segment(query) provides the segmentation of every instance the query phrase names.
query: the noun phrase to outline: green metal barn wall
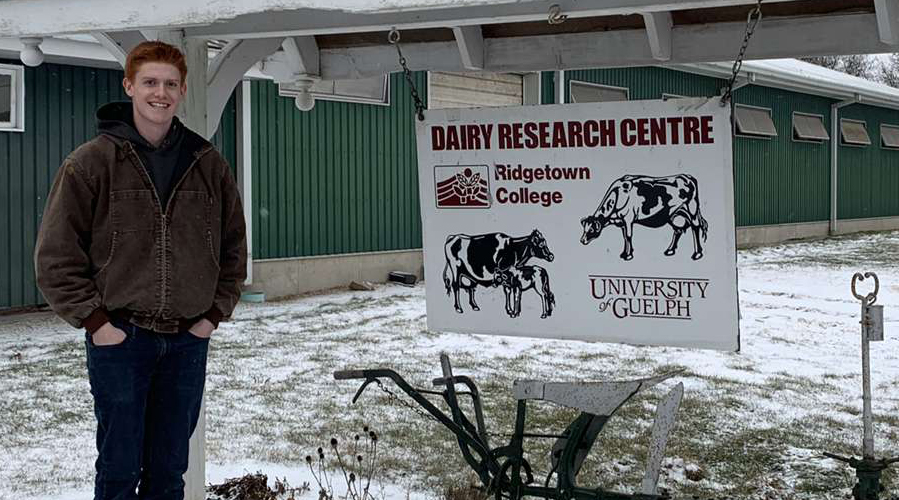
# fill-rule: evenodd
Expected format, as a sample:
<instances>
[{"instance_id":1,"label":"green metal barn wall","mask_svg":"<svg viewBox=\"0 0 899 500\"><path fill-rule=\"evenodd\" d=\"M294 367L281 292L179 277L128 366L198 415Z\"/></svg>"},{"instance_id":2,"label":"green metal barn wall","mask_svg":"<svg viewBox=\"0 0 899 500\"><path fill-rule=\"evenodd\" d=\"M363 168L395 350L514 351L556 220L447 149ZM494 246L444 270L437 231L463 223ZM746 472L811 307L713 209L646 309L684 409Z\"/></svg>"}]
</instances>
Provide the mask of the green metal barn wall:
<instances>
[{"instance_id":1,"label":"green metal barn wall","mask_svg":"<svg viewBox=\"0 0 899 500\"><path fill-rule=\"evenodd\" d=\"M122 72L117 71L53 64L44 64L36 68L25 67L25 132L0 132L0 223L4 228L4 237L0 239L0 309L43 303L43 299L36 287L32 259L35 240L47 194L57 170L65 156L76 147L96 134L94 112L98 106L108 101L126 98L122 90ZM14 61L0 61L11 64L21 64Z\"/></svg>"},{"instance_id":2,"label":"green metal barn wall","mask_svg":"<svg viewBox=\"0 0 899 500\"><path fill-rule=\"evenodd\" d=\"M237 156L237 118L238 120L236 101L237 92L233 92L227 103L223 111L219 126L211 139L212 143L222 154L229 165L233 174L236 176Z\"/></svg>"},{"instance_id":3,"label":"green metal barn wall","mask_svg":"<svg viewBox=\"0 0 899 500\"><path fill-rule=\"evenodd\" d=\"M736 222L738 226L745 226L822 221L829 219L829 196L830 160L829 143L818 144L792 141L792 112L797 111L823 115L829 130L829 111L832 100L824 98L759 86L747 86L736 91L736 103L770 108L779 136L771 139L758 139L736 136L734 142L735 200ZM565 82L576 80L628 88L630 99L659 99L663 93L687 96L708 96L717 95L725 80L655 67L639 68L577 70L565 72ZM543 73L543 102L553 102L553 73Z\"/></svg>"},{"instance_id":4,"label":"green metal barn wall","mask_svg":"<svg viewBox=\"0 0 899 500\"><path fill-rule=\"evenodd\" d=\"M830 210L830 141L818 143L794 141L792 131L792 113L799 112L822 115L826 128L830 132L830 99L761 86L746 86L735 91L735 103L770 108L778 136L771 138L734 137L734 146L736 223L741 226L828 221Z\"/></svg>"},{"instance_id":5,"label":"green metal barn wall","mask_svg":"<svg viewBox=\"0 0 899 500\"><path fill-rule=\"evenodd\" d=\"M421 248L421 230L413 105L408 86L400 73L390 75L390 106L369 105L319 100L311 112L299 112L292 98L279 97L276 85L265 80L252 83L253 254L255 259L307 256ZM414 73L415 84L421 95L425 95L426 77L424 73Z\"/></svg>"},{"instance_id":6,"label":"green metal barn wall","mask_svg":"<svg viewBox=\"0 0 899 500\"><path fill-rule=\"evenodd\" d=\"M122 71L53 64L44 64L36 68L25 67L25 132L0 132L0 224L4 229L0 242L0 309L45 303L35 283L32 258L35 240L48 192L59 166L67 154L82 143L96 135L95 110L104 103L116 100L127 100L121 85ZM235 146L234 102L232 98L223 118L222 132L216 135L233 166ZM0 60L0 63L20 64L16 61Z\"/></svg>"},{"instance_id":7,"label":"green metal barn wall","mask_svg":"<svg viewBox=\"0 0 899 500\"><path fill-rule=\"evenodd\" d=\"M880 127L881 123L899 126L899 111L858 104L840 109L840 118L864 120L872 144L864 147L840 146L838 182L838 207L837 214L840 219L851 219L899 215L899 150L881 148Z\"/></svg>"},{"instance_id":8,"label":"green metal barn wall","mask_svg":"<svg viewBox=\"0 0 899 500\"><path fill-rule=\"evenodd\" d=\"M641 67L637 68L620 68L565 71L565 87L566 102L570 102L569 81L574 80L613 86L629 88L629 100L661 99L663 93L687 96L710 96L718 94L720 87L724 85L724 80L657 67Z\"/></svg>"}]
</instances>

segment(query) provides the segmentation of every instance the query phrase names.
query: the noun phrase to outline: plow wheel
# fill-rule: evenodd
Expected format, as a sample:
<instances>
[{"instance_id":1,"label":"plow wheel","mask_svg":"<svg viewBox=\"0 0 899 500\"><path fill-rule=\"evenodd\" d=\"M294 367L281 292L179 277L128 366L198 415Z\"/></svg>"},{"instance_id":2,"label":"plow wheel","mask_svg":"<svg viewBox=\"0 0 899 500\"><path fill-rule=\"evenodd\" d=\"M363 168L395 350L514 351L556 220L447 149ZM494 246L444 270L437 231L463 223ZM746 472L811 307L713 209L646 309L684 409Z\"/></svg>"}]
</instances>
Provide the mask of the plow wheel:
<instances>
[{"instance_id":1,"label":"plow wheel","mask_svg":"<svg viewBox=\"0 0 899 500\"><path fill-rule=\"evenodd\" d=\"M503 463L496 478L495 500L519 500L523 498L523 486L532 483L534 480L530 464L524 458L510 458ZM509 476L510 472L514 474L517 469L519 477L515 478Z\"/></svg>"}]
</instances>

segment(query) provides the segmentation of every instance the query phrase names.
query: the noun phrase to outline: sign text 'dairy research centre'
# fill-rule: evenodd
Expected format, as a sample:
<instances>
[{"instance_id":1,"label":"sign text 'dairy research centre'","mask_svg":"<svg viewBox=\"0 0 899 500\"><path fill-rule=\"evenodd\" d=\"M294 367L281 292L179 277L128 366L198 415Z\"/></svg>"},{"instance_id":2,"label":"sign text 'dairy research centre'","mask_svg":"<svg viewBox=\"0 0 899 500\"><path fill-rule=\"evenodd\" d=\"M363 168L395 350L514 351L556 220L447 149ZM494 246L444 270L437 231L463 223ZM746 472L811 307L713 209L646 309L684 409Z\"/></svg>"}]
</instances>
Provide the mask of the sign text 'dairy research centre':
<instances>
[{"instance_id":1,"label":"sign text 'dairy research centre'","mask_svg":"<svg viewBox=\"0 0 899 500\"><path fill-rule=\"evenodd\" d=\"M428 326L435 330L561 338L736 350L739 346L736 277L730 111L715 98L429 111L417 130L424 241Z\"/></svg>"}]
</instances>

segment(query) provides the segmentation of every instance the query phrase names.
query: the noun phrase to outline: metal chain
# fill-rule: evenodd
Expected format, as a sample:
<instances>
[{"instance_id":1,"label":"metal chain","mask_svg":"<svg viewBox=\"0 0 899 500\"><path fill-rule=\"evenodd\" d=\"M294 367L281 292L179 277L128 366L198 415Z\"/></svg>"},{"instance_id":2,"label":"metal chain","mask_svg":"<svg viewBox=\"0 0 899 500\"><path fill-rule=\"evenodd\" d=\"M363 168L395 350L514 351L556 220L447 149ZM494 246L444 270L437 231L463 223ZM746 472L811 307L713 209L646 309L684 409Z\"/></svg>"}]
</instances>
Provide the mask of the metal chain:
<instances>
[{"instance_id":1,"label":"metal chain","mask_svg":"<svg viewBox=\"0 0 899 500\"><path fill-rule=\"evenodd\" d=\"M722 106L732 98L733 87L743 64L743 60L749 41L762 18L761 5L762 0L757 0L755 7L748 13L746 28L742 45L732 67L732 74L728 82L726 89L721 98Z\"/></svg>"},{"instance_id":2,"label":"metal chain","mask_svg":"<svg viewBox=\"0 0 899 500\"><path fill-rule=\"evenodd\" d=\"M395 46L398 54L400 64L403 70L405 78L410 87L410 92L415 104L417 118L420 122L424 120L424 110L425 108L420 98L412 78L412 74L407 65L406 60L401 51L399 42L400 40L400 33L396 28L392 28L388 35L388 39L389 43Z\"/></svg>"},{"instance_id":3,"label":"metal chain","mask_svg":"<svg viewBox=\"0 0 899 500\"><path fill-rule=\"evenodd\" d=\"M440 423L438 419L416 406L408 402L393 392L378 379L374 379L381 390L387 394L389 400L397 402L402 406L404 406L412 410L424 418L433 421Z\"/></svg>"}]
</instances>

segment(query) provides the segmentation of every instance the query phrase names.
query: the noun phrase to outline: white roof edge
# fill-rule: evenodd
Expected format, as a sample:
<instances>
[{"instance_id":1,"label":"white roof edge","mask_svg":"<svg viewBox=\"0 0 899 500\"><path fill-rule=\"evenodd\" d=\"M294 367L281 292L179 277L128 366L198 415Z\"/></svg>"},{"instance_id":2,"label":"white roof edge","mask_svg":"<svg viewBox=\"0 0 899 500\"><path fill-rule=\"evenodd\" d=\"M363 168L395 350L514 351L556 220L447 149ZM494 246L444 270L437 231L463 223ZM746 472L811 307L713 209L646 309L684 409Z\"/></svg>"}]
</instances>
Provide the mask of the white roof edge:
<instances>
[{"instance_id":1,"label":"white roof edge","mask_svg":"<svg viewBox=\"0 0 899 500\"><path fill-rule=\"evenodd\" d=\"M861 97L861 103L899 110L899 89L863 79L794 59L773 59L775 60L744 61L741 74L750 76L750 84L769 86L841 100L856 100L856 96ZM114 58L98 43L91 41L89 37L56 38L47 37L41 47L47 56L47 61L111 68L120 68ZM685 72L720 78L728 78L731 74L732 62L662 65L662 67ZM17 38L0 38L0 57L17 59L22 46ZM265 76L251 70L245 77L257 78Z\"/></svg>"},{"instance_id":2,"label":"white roof edge","mask_svg":"<svg viewBox=\"0 0 899 500\"><path fill-rule=\"evenodd\" d=\"M773 60L744 61L740 76L749 77L751 84L768 86L836 99L842 101L854 101L859 97L861 103L899 110L899 89L794 59L777 59ZM729 78L732 73L732 62L667 65L662 67L685 72L721 78Z\"/></svg>"}]
</instances>

